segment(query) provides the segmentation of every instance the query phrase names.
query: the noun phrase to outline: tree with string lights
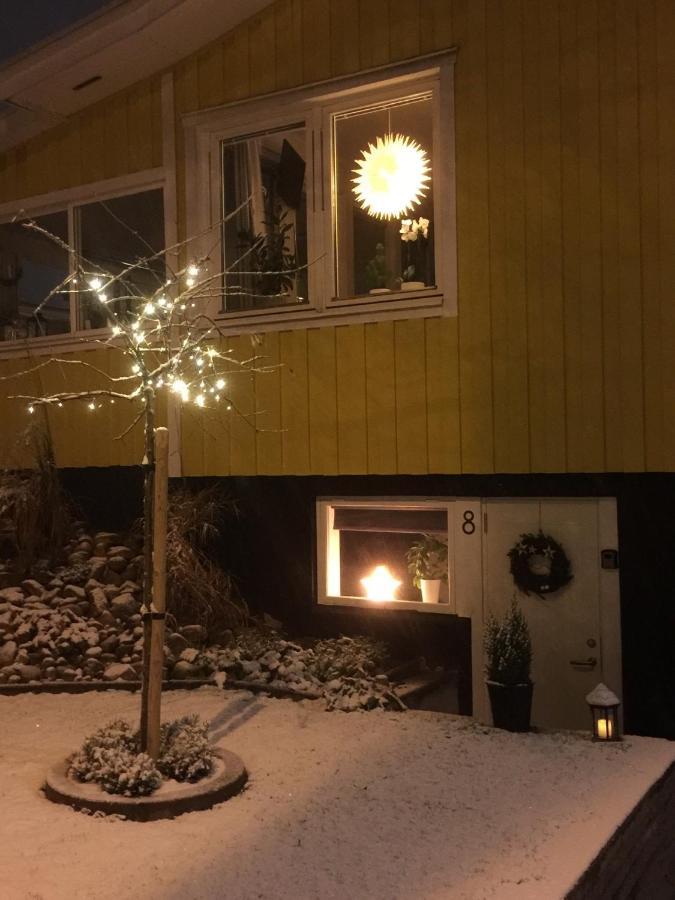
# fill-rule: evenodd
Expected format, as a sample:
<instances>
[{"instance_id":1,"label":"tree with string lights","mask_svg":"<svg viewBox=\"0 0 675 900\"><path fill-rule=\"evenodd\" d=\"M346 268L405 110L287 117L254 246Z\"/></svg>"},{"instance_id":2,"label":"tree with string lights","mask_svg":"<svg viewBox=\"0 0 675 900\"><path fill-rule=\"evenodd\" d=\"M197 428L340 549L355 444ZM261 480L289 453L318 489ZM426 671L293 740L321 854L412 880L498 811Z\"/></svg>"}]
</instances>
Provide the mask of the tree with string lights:
<instances>
[{"instance_id":1,"label":"tree with string lights","mask_svg":"<svg viewBox=\"0 0 675 900\"><path fill-rule=\"evenodd\" d=\"M150 755L157 756L159 736L159 720L164 630L166 495L167 429L155 429L156 405L162 394L202 409L220 408L247 421L254 428L258 428L252 414L238 408L229 392L230 375L241 372L258 373L273 371L276 367L265 364L265 358L254 352L248 359L236 359L231 352L220 349L221 328L211 313L214 303L226 293L226 274L248 275L246 261L257 248L253 243L227 271L210 272L208 258L194 259L167 275L167 259L187 254L189 240L119 266L117 273L105 272L34 221L26 221L23 225L57 244L77 261L73 271L54 287L35 310L36 317L54 295L67 293L96 306L107 324L108 337L83 338L84 342L100 344L124 355L130 365L128 373L115 376L84 360L53 357L0 379L17 379L54 366L85 371L102 386L53 392L41 395L15 394L11 398L25 402L30 415L40 408L63 408L72 403L84 403L94 412L106 403L127 402L135 409L135 417L120 438L142 421L144 429L144 500L143 505L144 535L143 621L144 627L143 682L141 710L141 745ZM157 449L161 447L164 461L158 460Z\"/></svg>"}]
</instances>

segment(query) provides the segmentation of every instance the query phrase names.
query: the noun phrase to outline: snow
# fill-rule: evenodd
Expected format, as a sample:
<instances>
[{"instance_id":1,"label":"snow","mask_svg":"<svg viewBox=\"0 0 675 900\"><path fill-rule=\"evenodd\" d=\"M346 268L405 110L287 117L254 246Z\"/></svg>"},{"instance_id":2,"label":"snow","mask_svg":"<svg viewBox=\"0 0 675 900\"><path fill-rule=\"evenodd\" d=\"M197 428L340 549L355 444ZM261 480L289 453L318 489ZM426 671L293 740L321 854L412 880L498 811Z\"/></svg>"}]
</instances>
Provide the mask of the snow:
<instances>
[{"instance_id":1,"label":"snow","mask_svg":"<svg viewBox=\"0 0 675 900\"><path fill-rule=\"evenodd\" d=\"M87 733L118 716L137 719L139 696L119 692L0 697L0 895L5 900L129 900L136 897L190 900L230 897L234 900L366 898L376 900L470 898L561 898L640 797L675 758L675 744L648 738L628 738L623 744L601 745L580 734L513 735L479 726L467 719L428 712L325 712L320 702L279 700L211 688L165 693L163 711L166 719L194 712L211 719L214 740L243 757L252 778L244 793L208 811L187 814L172 821L137 823L86 816L45 800L39 789L49 766L76 748Z\"/></svg>"}]
</instances>

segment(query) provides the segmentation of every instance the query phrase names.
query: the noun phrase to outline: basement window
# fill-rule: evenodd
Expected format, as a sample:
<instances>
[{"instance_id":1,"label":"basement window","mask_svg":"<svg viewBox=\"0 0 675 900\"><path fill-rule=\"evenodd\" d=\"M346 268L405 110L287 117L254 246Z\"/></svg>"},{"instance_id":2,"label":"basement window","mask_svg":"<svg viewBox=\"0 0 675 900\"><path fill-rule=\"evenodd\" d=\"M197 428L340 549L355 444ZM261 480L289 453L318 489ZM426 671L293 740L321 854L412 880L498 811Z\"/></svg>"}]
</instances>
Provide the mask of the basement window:
<instances>
[{"instance_id":1,"label":"basement window","mask_svg":"<svg viewBox=\"0 0 675 900\"><path fill-rule=\"evenodd\" d=\"M365 499L335 499L317 501L318 599L319 604L353 606L377 609L412 609L424 612L451 613L455 610L452 583L452 504L442 500L412 499L373 500ZM410 570L416 554L422 552L424 572Z\"/></svg>"}]
</instances>

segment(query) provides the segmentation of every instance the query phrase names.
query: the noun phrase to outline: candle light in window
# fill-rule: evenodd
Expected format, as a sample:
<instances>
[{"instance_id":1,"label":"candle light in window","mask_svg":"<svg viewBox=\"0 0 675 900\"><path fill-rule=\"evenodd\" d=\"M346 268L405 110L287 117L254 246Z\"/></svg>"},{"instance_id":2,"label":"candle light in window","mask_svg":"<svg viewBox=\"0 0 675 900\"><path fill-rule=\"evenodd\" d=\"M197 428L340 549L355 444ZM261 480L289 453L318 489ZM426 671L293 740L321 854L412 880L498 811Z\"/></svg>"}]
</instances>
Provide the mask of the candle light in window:
<instances>
[{"instance_id":1,"label":"candle light in window","mask_svg":"<svg viewBox=\"0 0 675 900\"><path fill-rule=\"evenodd\" d=\"M396 599L395 593L401 582L393 577L386 565L378 565L370 575L360 580L365 589L367 598L371 600L382 601L388 601Z\"/></svg>"}]
</instances>

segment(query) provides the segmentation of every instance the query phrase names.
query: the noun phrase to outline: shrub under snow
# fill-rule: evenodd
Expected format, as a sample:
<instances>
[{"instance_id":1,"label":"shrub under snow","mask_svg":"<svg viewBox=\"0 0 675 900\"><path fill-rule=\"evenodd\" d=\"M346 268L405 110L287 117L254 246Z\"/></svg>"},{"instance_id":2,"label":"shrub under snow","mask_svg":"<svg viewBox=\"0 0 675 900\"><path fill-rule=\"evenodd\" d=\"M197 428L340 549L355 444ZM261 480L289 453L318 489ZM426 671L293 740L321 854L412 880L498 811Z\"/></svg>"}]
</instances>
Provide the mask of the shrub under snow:
<instances>
[{"instance_id":1,"label":"shrub under snow","mask_svg":"<svg viewBox=\"0 0 675 900\"><path fill-rule=\"evenodd\" d=\"M97 783L106 793L130 796L145 796L154 792L166 777L180 781L197 781L210 773L213 766L214 751L207 741L208 723L200 722L196 715L164 724L161 730L159 758L156 763L146 754L139 751L139 733L131 731L131 726L123 720L115 720L97 731L86 739L81 749L70 760L69 775L82 782Z\"/></svg>"}]
</instances>

